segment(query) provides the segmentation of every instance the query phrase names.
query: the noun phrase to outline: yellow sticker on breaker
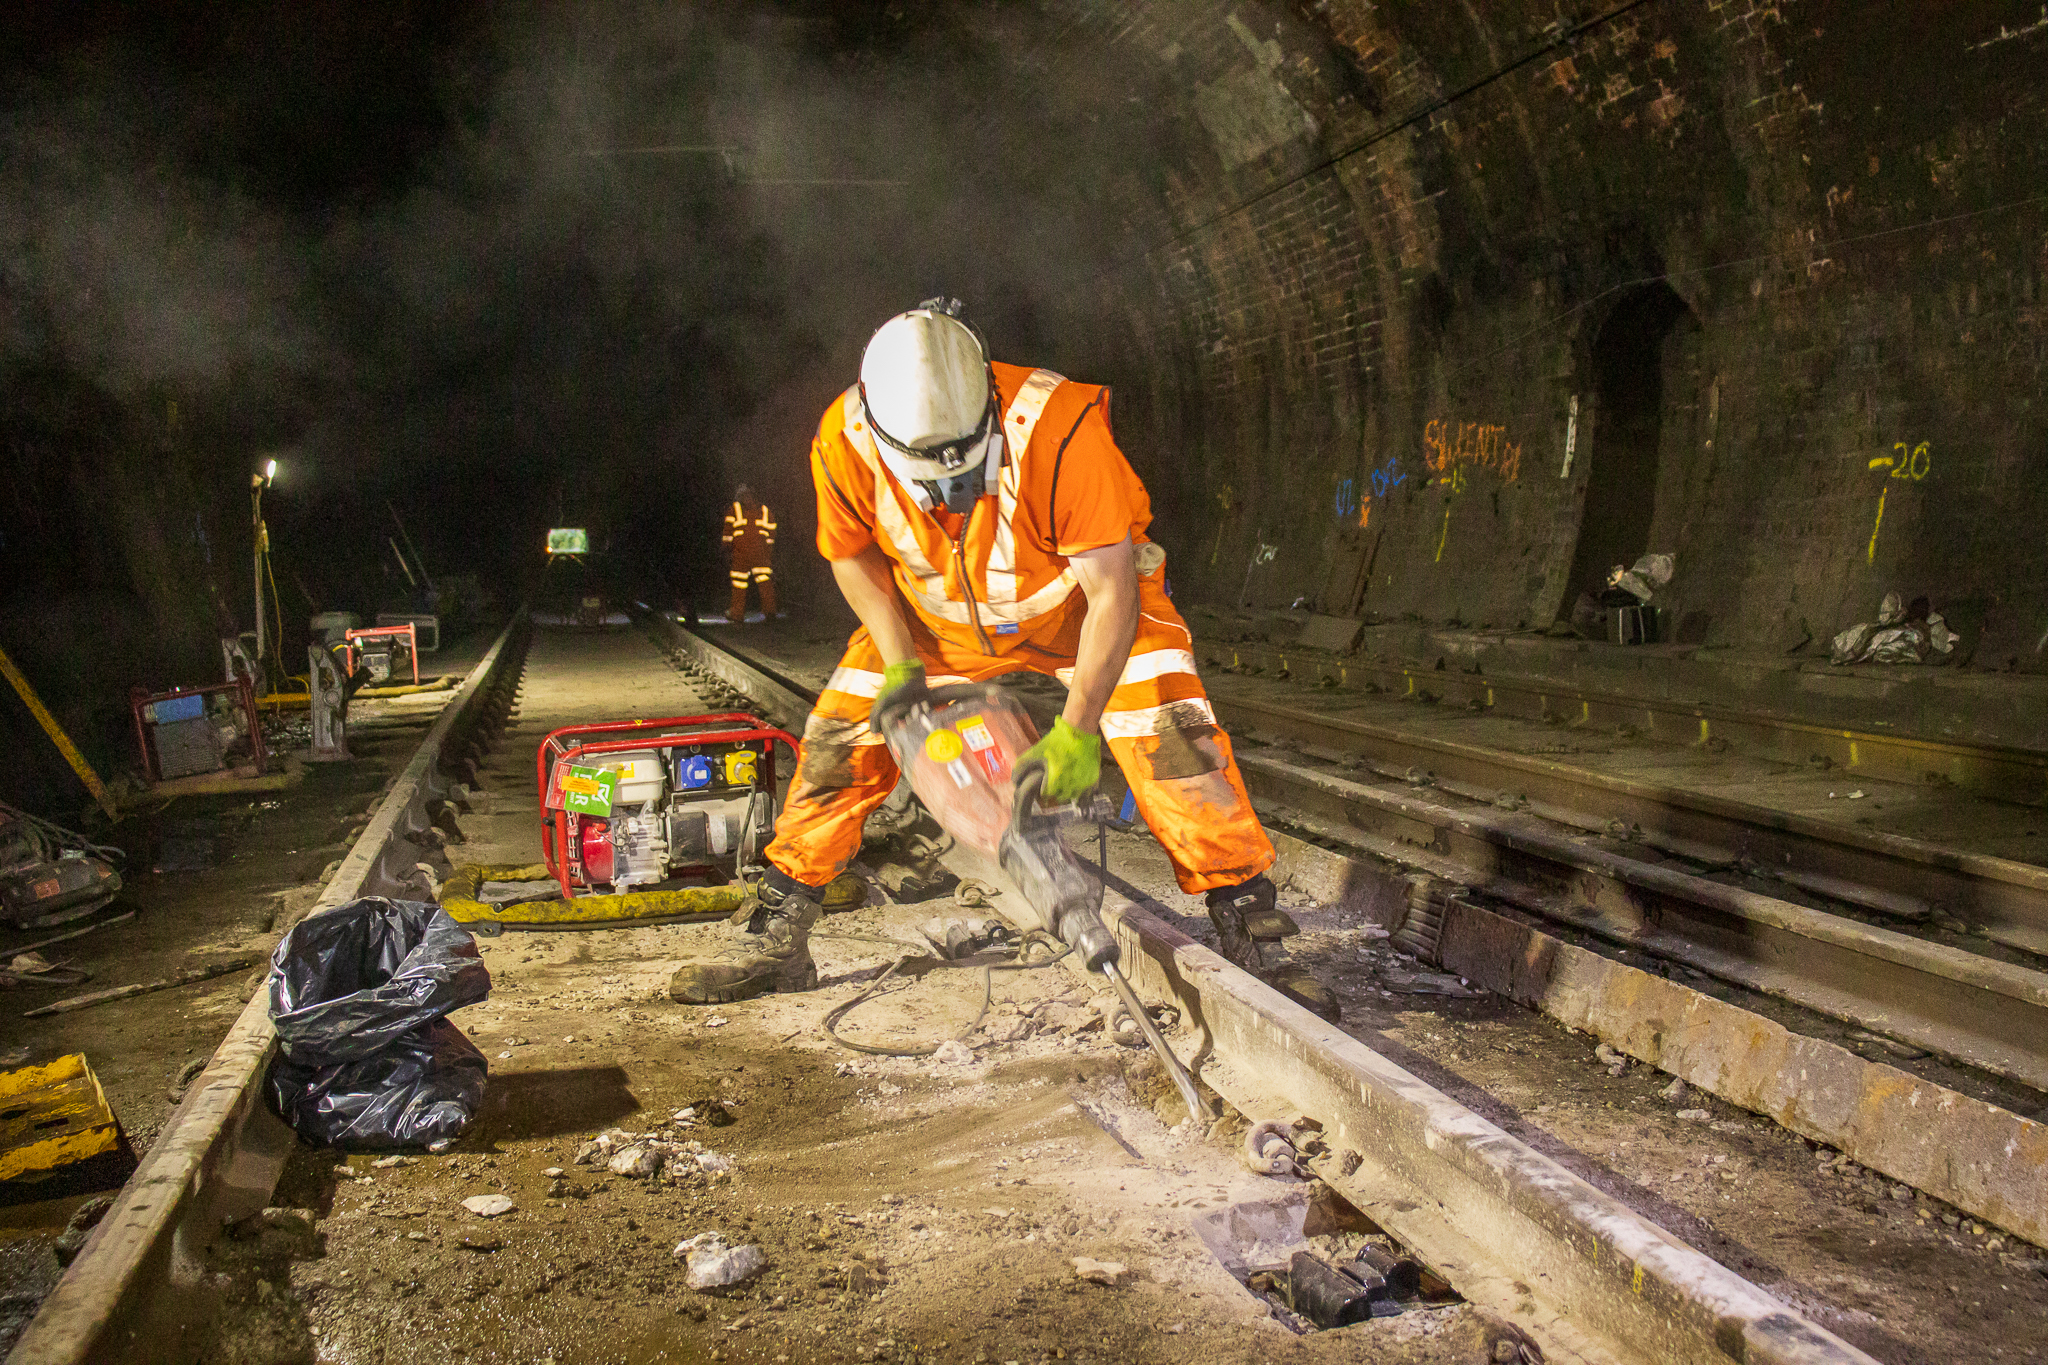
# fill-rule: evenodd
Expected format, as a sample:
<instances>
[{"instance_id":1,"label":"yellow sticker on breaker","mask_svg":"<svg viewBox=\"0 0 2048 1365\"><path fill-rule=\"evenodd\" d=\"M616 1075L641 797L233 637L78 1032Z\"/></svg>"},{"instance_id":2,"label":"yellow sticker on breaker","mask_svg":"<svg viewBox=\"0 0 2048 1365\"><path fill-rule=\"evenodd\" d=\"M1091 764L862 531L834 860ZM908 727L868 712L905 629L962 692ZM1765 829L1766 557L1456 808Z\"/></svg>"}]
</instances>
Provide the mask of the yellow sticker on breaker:
<instances>
[{"instance_id":1,"label":"yellow sticker on breaker","mask_svg":"<svg viewBox=\"0 0 2048 1365\"><path fill-rule=\"evenodd\" d=\"M926 757L933 762L940 764L949 764L959 759L963 751L963 745L959 735L950 729L940 729L932 732L927 738L924 748Z\"/></svg>"}]
</instances>

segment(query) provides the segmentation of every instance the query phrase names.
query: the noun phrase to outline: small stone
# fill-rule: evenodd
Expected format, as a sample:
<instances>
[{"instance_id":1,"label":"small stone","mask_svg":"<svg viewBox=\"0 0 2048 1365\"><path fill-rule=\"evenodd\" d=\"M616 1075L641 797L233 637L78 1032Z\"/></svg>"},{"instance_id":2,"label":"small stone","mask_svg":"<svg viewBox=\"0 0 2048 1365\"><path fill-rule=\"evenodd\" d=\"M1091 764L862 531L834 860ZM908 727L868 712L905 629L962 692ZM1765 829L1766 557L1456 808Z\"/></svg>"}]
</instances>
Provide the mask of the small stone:
<instances>
[{"instance_id":1,"label":"small stone","mask_svg":"<svg viewBox=\"0 0 2048 1365\"><path fill-rule=\"evenodd\" d=\"M428 1234L420 1231L412 1231L405 1234L406 1240L420 1242L428 1240Z\"/></svg>"},{"instance_id":2,"label":"small stone","mask_svg":"<svg viewBox=\"0 0 2048 1365\"><path fill-rule=\"evenodd\" d=\"M585 1143L580 1146L572 1160L572 1164L589 1164L605 1153L604 1147L598 1142L594 1140Z\"/></svg>"},{"instance_id":3,"label":"small stone","mask_svg":"<svg viewBox=\"0 0 2048 1365\"><path fill-rule=\"evenodd\" d=\"M647 1147L634 1145L620 1149L611 1158L606 1169L617 1175L639 1178L659 1174L663 1163L663 1155Z\"/></svg>"},{"instance_id":4,"label":"small stone","mask_svg":"<svg viewBox=\"0 0 2048 1365\"><path fill-rule=\"evenodd\" d=\"M671 1117L673 1122L682 1123L689 1123L694 1122L697 1116L697 1107L693 1105L685 1107L674 1112Z\"/></svg>"},{"instance_id":5,"label":"small stone","mask_svg":"<svg viewBox=\"0 0 2048 1365\"><path fill-rule=\"evenodd\" d=\"M564 1036L562 1041L565 1043L572 1044L576 1041L575 1036L571 1035L569 1036Z\"/></svg>"},{"instance_id":6,"label":"small stone","mask_svg":"<svg viewBox=\"0 0 2048 1365\"><path fill-rule=\"evenodd\" d=\"M703 1025L706 1028L717 1028L726 1026L729 1022L724 1016L715 1016L705 1021Z\"/></svg>"},{"instance_id":7,"label":"small stone","mask_svg":"<svg viewBox=\"0 0 2048 1365\"><path fill-rule=\"evenodd\" d=\"M1115 1286L1127 1272L1127 1267L1122 1263L1111 1261L1101 1261L1086 1257L1075 1257L1072 1262L1077 1277L1084 1281L1110 1286Z\"/></svg>"},{"instance_id":8,"label":"small stone","mask_svg":"<svg viewBox=\"0 0 2048 1365\"><path fill-rule=\"evenodd\" d=\"M1695 1108L1676 1111L1676 1117L1682 1120L1705 1123L1710 1120L1709 1110Z\"/></svg>"},{"instance_id":9,"label":"small stone","mask_svg":"<svg viewBox=\"0 0 2048 1365\"><path fill-rule=\"evenodd\" d=\"M948 1040L938 1046L932 1056L932 1061L938 1065L961 1066L972 1065L975 1059L972 1050L958 1040Z\"/></svg>"},{"instance_id":10,"label":"small stone","mask_svg":"<svg viewBox=\"0 0 2048 1365\"><path fill-rule=\"evenodd\" d=\"M674 1253L684 1260L687 1268L686 1282L690 1288L698 1290L723 1287L740 1283L760 1273L767 1265L766 1257L757 1245L728 1247L718 1233L708 1233L679 1244Z\"/></svg>"},{"instance_id":11,"label":"small stone","mask_svg":"<svg viewBox=\"0 0 2048 1365\"><path fill-rule=\"evenodd\" d=\"M1687 1083L1681 1079L1674 1079L1670 1084L1659 1091L1660 1096L1668 1101L1675 1102L1685 1099L1690 1093Z\"/></svg>"},{"instance_id":12,"label":"small stone","mask_svg":"<svg viewBox=\"0 0 2048 1365\"><path fill-rule=\"evenodd\" d=\"M564 1168L551 1166L542 1169L541 1174L545 1177L551 1179L557 1179L565 1174Z\"/></svg>"},{"instance_id":13,"label":"small stone","mask_svg":"<svg viewBox=\"0 0 2048 1365\"><path fill-rule=\"evenodd\" d=\"M1613 1066L1618 1063L1625 1066L1629 1058L1603 1041L1596 1047L1595 1054L1600 1064L1607 1066Z\"/></svg>"},{"instance_id":14,"label":"small stone","mask_svg":"<svg viewBox=\"0 0 2048 1365\"><path fill-rule=\"evenodd\" d=\"M416 1164L416 1159L408 1156L400 1155L390 1155L376 1160L371 1163L374 1168L381 1169L388 1169L408 1166Z\"/></svg>"},{"instance_id":15,"label":"small stone","mask_svg":"<svg viewBox=\"0 0 2048 1365\"><path fill-rule=\"evenodd\" d=\"M462 1207L471 1213L483 1218L494 1218L515 1210L517 1206L513 1200L501 1194L474 1195L462 1201Z\"/></svg>"}]
</instances>

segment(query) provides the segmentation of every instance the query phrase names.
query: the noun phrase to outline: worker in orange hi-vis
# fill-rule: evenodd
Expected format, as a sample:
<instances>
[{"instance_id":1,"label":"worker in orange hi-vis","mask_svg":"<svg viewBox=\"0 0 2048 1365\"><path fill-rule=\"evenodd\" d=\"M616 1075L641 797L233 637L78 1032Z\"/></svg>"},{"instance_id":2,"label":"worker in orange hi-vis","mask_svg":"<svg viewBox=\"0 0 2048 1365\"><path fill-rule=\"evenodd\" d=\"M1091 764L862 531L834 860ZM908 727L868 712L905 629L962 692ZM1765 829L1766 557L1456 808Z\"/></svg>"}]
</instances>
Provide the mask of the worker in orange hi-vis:
<instances>
[{"instance_id":1,"label":"worker in orange hi-vis","mask_svg":"<svg viewBox=\"0 0 2048 1365\"><path fill-rule=\"evenodd\" d=\"M750 486L742 483L736 490L733 502L724 519L723 542L730 550L730 574L731 594L728 620L736 625L744 622L748 583L756 586L764 616L772 618L777 614L771 559L776 527L770 508L756 498Z\"/></svg>"},{"instance_id":2,"label":"worker in orange hi-vis","mask_svg":"<svg viewBox=\"0 0 2048 1365\"><path fill-rule=\"evenodd\" d=\"M864 821L896 785L898 770L880 732L882 718L939 686L1031 669L1069 687L1064 713L1027 757L1045 760L1045 799L1071 801L1096 787L1105 740L1186 893L1203 894L1225 957L1262 974L1261 945L1295 931L1266 874L1275 859L1196 671L1190 632L1166 595L1163 549L1148 539L1149 496L1110 435L1108 390L1044 371L990 362L980 333L958 317L959 304L937 299L885 322L865 348L858 382L827 409L810 452L818 509L817 545L861 623L807 721L795 778L766 856L770 866L738 939L676 971L671 996L697 1004L809 987L817 978L807 941L825 888L859 851ZM1270 977L1284 993L1334 1019L1336 998L1304 973Z\"/></svg>"}]
</instances>

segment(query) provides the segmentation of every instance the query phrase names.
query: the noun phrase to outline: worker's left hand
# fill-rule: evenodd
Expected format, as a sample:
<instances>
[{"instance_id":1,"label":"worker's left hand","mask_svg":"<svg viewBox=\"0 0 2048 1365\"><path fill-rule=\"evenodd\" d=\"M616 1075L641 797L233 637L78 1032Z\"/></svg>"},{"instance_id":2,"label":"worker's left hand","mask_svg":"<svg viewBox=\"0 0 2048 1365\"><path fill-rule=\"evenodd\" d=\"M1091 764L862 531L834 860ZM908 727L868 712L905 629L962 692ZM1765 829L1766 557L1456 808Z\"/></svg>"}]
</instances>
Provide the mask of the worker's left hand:
<instances>
[{"instance_id":1,"label":"worker's left hand","mask_svg":"<svg viewBox=\"0 0 2048 1365\"><path fill-rule=\"evenodd\" d=\"M1045 776L1040 792L1042 799L1057 804L1075 800L1089 793L1099 784L1101 740L1100 734L1087 734L1071 726L1063 717L1056 720L1052 730L1017 761L1018 772L1035 765L1043 765Z\"/></svg>"}]
</instances>

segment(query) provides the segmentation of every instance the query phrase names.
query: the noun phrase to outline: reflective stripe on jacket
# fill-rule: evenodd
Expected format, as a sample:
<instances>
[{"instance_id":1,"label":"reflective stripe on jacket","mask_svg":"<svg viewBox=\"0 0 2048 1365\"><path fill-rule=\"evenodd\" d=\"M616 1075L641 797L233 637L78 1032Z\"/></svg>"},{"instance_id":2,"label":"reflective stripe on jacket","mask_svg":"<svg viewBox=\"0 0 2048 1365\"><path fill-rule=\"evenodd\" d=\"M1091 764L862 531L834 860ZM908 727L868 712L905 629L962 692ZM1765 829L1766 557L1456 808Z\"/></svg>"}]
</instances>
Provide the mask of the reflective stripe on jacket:
<instances>
[{"instance_id":1,"label":"reflective stripe on jacket","mask_svg":"<svg viewBox=\"0 0 2048 1365\"><path fill-rule=\"evenodd\" d=\"M962 632L984 648L1006 653L1006 640L1033 633L1076 594L1077 582L1067 555L1113 543L1127 535L1142 545L1150 500L1108 434L1106 388L1069 382L1054 371L995 365L1004 439L1003 463L994 494L980 498L964 521L935 506L925 486L902 483L882 460L856 390L849 390L828 410L812 452L820 500L820 551L838 558L827 523L863 523L895 566L896 582L915 612L940 633ZM1062 545L1062 529L1081 526L1080 541Z\"/></svg>"}]
</instances>

